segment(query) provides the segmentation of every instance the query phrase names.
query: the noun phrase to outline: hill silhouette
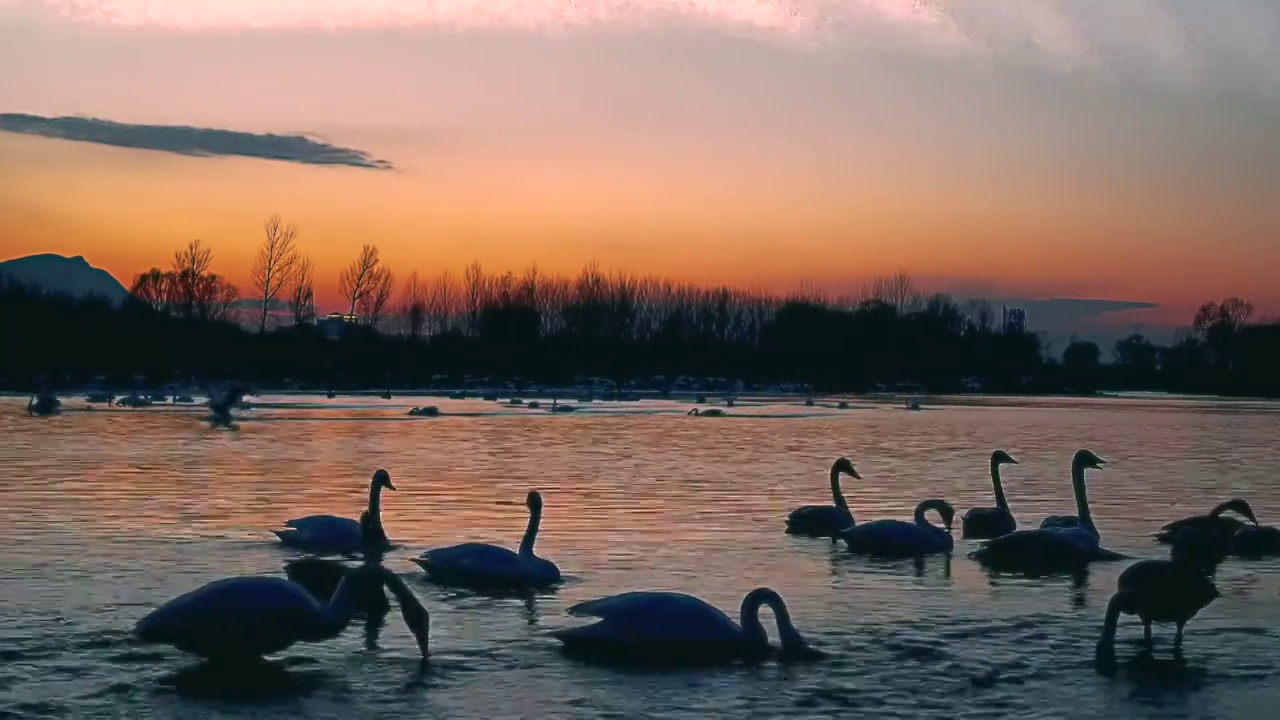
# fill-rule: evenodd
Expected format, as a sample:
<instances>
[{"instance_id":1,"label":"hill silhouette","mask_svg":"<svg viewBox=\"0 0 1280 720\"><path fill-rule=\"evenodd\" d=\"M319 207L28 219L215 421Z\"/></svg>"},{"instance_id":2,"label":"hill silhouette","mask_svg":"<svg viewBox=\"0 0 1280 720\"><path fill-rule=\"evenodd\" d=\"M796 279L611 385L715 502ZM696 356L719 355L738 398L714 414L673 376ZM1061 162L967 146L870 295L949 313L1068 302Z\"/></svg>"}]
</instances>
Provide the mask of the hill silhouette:
<instances>
[{"instance_id":1,"label":"hill silhouette","mask_svg":"<svg viewBox=\"0 0 1280 720\"><path fill-rule=\"evenodd\" d=\"M129 295L128 290L107 271L94 267L82 256L67 257L51 253L47 253L16 258L0 262L0 275L28 287L38 287L47 292L62 293L81 298L92 296L102 297L118 308Z\"/></svg>"}]
</instances>

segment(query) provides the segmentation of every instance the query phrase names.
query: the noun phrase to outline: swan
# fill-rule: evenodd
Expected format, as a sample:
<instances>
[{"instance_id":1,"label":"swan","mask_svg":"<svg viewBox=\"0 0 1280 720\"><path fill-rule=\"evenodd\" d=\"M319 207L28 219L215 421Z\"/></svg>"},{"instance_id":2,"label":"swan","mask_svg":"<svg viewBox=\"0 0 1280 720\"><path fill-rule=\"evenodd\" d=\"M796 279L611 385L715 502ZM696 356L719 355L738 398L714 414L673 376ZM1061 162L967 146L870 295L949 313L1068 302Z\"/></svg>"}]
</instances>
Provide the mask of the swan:
<instances>
[{"instance_id":1,"label":"swan","mask_svg":"<svg viewBox=\"0 0 1280 720\"><path fill-rule=\"evenodd\" d=\"M1074 454L1071 468L1072 480L1078 516L1050 516L1041 521L1040 528L1044 530L1062 531L1069 532L1087 543L1091 541L1085 535L1092 536L1092 542L1096 545L1099 534L1093 522L1088 503L1085 481L1085 469L1100 469L1106 462L1087 449L1080 449Z\"/></svg>"},{"instance_id":2,"label":"swan","mask_svg":"<svg viewBox=\"0 0 1280 720\"><path fill-rule=\"evenodd\" d=\"M559 405L557 400L553 398L552 406L549 408L551 412L574 412L577 408L572 405Z\"/></svg>"},{"instance_id":3,"label":"swan","mask_svg":"<svg viewBox=\"0 0 1280 720\"><path fill-rule=\"evenodd\" d=\"M1190 527L1204 533L1211 533L1230 537L1246 526L1243 521L1223 513L1233 512L1245 518L1255 526L1259 523L1248 502L1238 498L1232 498L1217 505L1208 514L1192 516L1173 521L1163 526L1157 534L1156 539L1163 543L1171 543L1182 529Z\"/></svg>"},{"instance_id":4,"label":"swan","mask_svg":"<svg viewBox=\"0 0 1280 720\"><path fill-rule=\"evenodd\" d=\"M970 509L962 516L962 533L964 538L981 539L988 539L1007 534L1016 530L1017 523L1009 508L1003 489L1000 474L1000 466L1006 464L1020 464L1004 450L997 450L992 453L990 461L990 471L996 506L992 507Z\"/></svg>"},{"instance_id":5,"label":"swan","mask_svg":"<svg viewBox=\"0 0 1280 720\"><path fill-rule=\"evenodd\" d=\"M1280 529L1273 526L1243 525L1232 537L1231 554L1244 558L1260 558L1280 555Z\"/></svg>"},{"instance_id":6,"label":"swan","mask_svg":"<svg viewBox=\"0 0 1280 720\"><path fill-rule=\"evenodd\" d=\"M350 571L347 566L337 560L315 557L303 557L288 562L285 566L285 571L289 580L302 586L320 602L326 603L331 601L342 581ZM375 614L383 614L391 608L381 585L361 584L353 594L351 598L354 613Z\"/></svg>"},{"instance_id":7,"label":"swan","mask_svg":"<svg viewBox=\"0 0 1280 720\"><path fill-rule=\"evenodd\" d=\"M407 413L409 416L422 417L434 417L439 416L440 412L437 406L424 406L422 407L414 407Z\"/></svg>"},{"instance_id":8,"label":"swan","mask_svg":"<svg viewBox=\"0 0 1280 720\"><path fill-rule=\"evenodd\" d=\"M1220 595L1216 587L1204 573L1195 552L1202 534L1194 528L1183 528L1175 539L1169 560L1144 560L1133 563L1122 572L1117 581L1117 592L1111 597L1106 609L1102 633L1095 650L1095 659L1102 667L1114 663L1114 643L1119 617L1122 613L1139 617L1144 627L1144 643L1151 646L1151 623L1156 622L1176 622L1174 650L1180 652L1185 624Z\"/></svg>"},{"instance_id":9,"label":"swan","mask_svg":"<svg viewBox=\"0 0 1280 720\"><path fill-rule=\"evenodd\" d=\"M762 587L750 591L741 602L740 624L734 622L721 610L698 598L683 593L634 591L579 603L566 610L570 616L600 618L594 624L552 631L551 636L561 641L566 650L597 656L685 663L720 662L738 659L760 659L771 652L766 632L759 618L759 607L768 604L776 618L783 655L816 657L819 653L808 645L793 623L785 603L776 591Z\"/></svg>"},{"instance_id":10,"label":"swan","mask_svg":"<svg viewBox=\"0 0 1280 720\"><path fill-rule=\"evenodd\" d=\"M284 523L287 528L273 531L284 546L324 554L355 554L363 549L362 522L339 516L318 514L290 520ZM381 530L380 509L380 495L383 488L396 490L386 469L378 469L373 475L370 483L368 507L366 511L374 526ZM384 533L380 545L382 550L391 549Z\"/></svg>"},{"instance_id":11,"label":"swan","mask_svg":"<svg viewBox=\"0 0 1280 720\"><path fill-rule=\"evenodd\" d=\"M554 563L533 554L542 515L542 497L538 491L529 491L526 502L530 511L529 522L517 552L495 545L483 543L467 543L428 550L414 560L431 579L442 583L476 587L511 589L533 588L541 589L561 581L561 573Z\"/></svg>"},{"instance_id":12,"label":"swan","mask_svg":"<svg viewBox=\"0 0 1280 720\"><path fill-rule=\"evenodd\" d=\"M209 421L212 427L223 426L234 430L235 426L232 420L231 411L233 407L243 406L243 397L249 393L249 388L238 383L233 383L224 391L219 393L212 390L208 390L209 399L207 404L210 410Z\"/></svg>"},{"instance_id":13,"label":"swan","mask_svg":"<svg viewBox=\"0 0 1280 720\"><path fill-rule=\"evenodd\" d=\"M705 409L693 408L687 412L687 415L697 417L725 417L729 414L724 410L717 408L711 408Z\"/></svg>"},{"instance_id":14,"label":"swan","mask_svg":"<svg viewBox=\"0 0 1280 720\"><path fill-rule=\"evenodd\" d=\"M173 404L189 404L194 403L194 398L188 394L178 394L171 397L171 399Z\"/></svg>"},{"instance_id":15,"label":"swan","mask_svg":"<svg viewBox=\"0 0 1280 720\"><path fill-rule=\"evenodd\" d=\"M929 499L918 504L914 513L914 521L909 523L901 520L877 520L846 528L838 532L851 552L869 555L897 557L915 557L936 553L950 553L954 547L951 532L955 511L948 502L938 499ZM937 511L942 519L946 529L932 525L924 515L931 510Z\"/></svg>"},{"instance_id":16,"label":"swan","mask_svg":"<svg viewBox=\"0 0 1280 720\"><path fill-rule=\"evenodd\" d=\"M536 400L532 401L529 401L526 406L529 409L538 409L541 407L541 403Z\"/></svg>"},{"instance_id":17,"label":"swan","mask_svg":"<svg viewBox=\"0 0 1280 720\"><path fill-rule=\"evenodd\" d=\"M831 466L829 474L833 505L811 505L799 507L791 512L786 519L786 533L819 537L832 537L833 543L837 532L854 524L854 520L840 486L840 474L844 473L855 479L862 479L850 461L844 457L840 457Z\"/></svg>"},{"instance_id":18,"label":"swan","mask_svg":"<svg viewBox=\"0 0 1280 720\"><path fill-rule=\"evenodd\" d=\"M366 564L345 574L329 602L321 605L303 586L282 578L269 576L241 576L214 581L167 602L138 621L133 634L143 644L166 644L213 661L242 662L284 650L298 642L315 642L334 638L348 626L353 616L357 589L367 583L385 584L397 597L405 621L414 635L424 659L428 657L429 615L414 595L396 575L375 564Z\"/></svg>"}]
</instances>

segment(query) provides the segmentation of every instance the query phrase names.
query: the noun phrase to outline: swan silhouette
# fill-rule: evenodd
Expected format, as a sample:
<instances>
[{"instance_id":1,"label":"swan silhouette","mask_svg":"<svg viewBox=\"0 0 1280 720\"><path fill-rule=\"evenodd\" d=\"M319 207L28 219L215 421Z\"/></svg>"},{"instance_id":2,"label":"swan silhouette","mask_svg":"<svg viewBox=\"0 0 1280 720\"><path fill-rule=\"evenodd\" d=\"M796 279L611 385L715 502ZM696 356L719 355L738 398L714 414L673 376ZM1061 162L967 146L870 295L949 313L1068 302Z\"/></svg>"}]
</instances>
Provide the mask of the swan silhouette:
<instances>
[{"instance_id":1,"label":"swan silhouette","mask_svg":"<svg viewBox=\"0 0 1280 720\"><path fill-rule=\"evenodd\" d=\"M551 635L562 642L566 651L607 659L628 660L644 659L651 662L689 664L761 659L772 651L759 616L760 606L769 605L777 622L783 656L815 658L821 654L809 646L792 622L787 606L779 594L768 588L757 588L747 594L741 604L740 623L735 623L723 611L696 597L682 593L634 591L579 603L566 610L570 616L599 618L594 624L553 631Z\"/></svg>"},{"instance_id":2,"label":"swan silhouette","mask_svg":"<svg viewBox=\"0 0 1280 720\"><path fill-rule=\"evenodd\" d=\"M516 590L525 589L543 589L561 581L561 573L553 562L535 555L534 550L542 516L543 501L540 492L530 491L527 496L526 504L530 512L527 528L517 551L490 544L472 542L428 550L414 560L432 580L442 583L476 588Z\"/></svg>"},{"instance_id":3,"label":"swan silhouette","mask_svg":"<svg viewBox=\"0 0 1280 720\"><path fill-rule=\"evenodd\" d=\"M971 508L962 517L962 533L964 538L977 539L990 539L1013 532L1017 529L1017 523L1009 508L1000 477L1000 465L1020 463L1003 450L997 450L992 453L990 461L990 471L996 507Z\"/></svg>"},{"instance_id":4,"label":"swan silhouette","mask_svg":"<svg viewBox=\"0 0 1280 720\"><path fill-rule=\"evenodd\" d=\"M711 408L705 409L693 408L686 413L687 415L697 417L725 417L729 414L724 410L717 408Z\"/></svg>"},{"instance_id":5,"label":"swan silhouette","mask_svg":"<svg viewBox=\"0 0 1280 720\"><path fill-rule=\"evenodd\" d=\"M44 390L40 390L37 395L29 399L27 411L30 416L45 416L57 414L61 412L61 402L55 395Z\"/></svg>"},{"instance_id":6,"label":"swan silhouette","mask_svg":"<svg viewBox=\"0 0 1280 720\"><path fill-rule=\"evenodd\" d=\"M1230 553L1241 558L1254 558L1271 557L1280 555L1280 529L1273 526L1243 525L1234 535L1232 539Z\"/></svg>"},{"instance_id":7,"label":"swan silhouette","mask_svg":"<svg viewBox=\"0 0 1280 720\"><path fill-rule=\"evenodd\" d=\"M354 554L364 549L362 525L360 521L335 515L317 514L289 520L284 523L287 528L273 531L284 546L321 554ZM386 469L378 469L373 475L370 483L368 507L366 511L374 522L370 524L381 532L380 507L380 497L382 488L396 490ZM383 532L380 545L384 551L392 547Z\"/></svg>"},{"instance_id":8,"label":"swan silhouette","mask_svg":"<svg viewBox=\"0 0 1280 720\"><path fill-rule=\"evenodd\" d=\"M138 621L133 634L143 644L165 644L212 661L243 662L281 651L299 642L318 642L336 637L349 625L354 613L353 599L362 584L384 584L398 597L403 618L415 637L423 657L428 657L429 615L414 595L396 575L375 564L367 564L348 572L340 582L330 602L321 605L303 586L282 578L269 576L243 576L214 581L165 603Z\"/></svg>"},{"instance_id":9,"label":"swan silhouette","mask_svg":"<svg viewBox=\"0 0 1280 720\"><path fill-rule=\"evenodd\" d=\"M1103 630L1095 650L1095 658L1101 668L1114 664L1114 643L1120 614L1136 615L1143 623L1145 644L1151 645L1151 626L1153 622L1171 622L1176 624L1174 651L1180 653L1185 624L1220 595L1216 586L1205 574L1197 554L1198 546L1204 535L1194 528L1182 528L1174 540L1170 560L1144 560L1133 563L1122 572L1117 581L1117 591L1109 600L1105 613Z\"/></svg>"},{"instance_id":10,"label":"swan silhouette","mask_svg":"<svg viewBox=\"0 0 1280 720\"><path fill-rule=\"evenodd\" d=\"M913 522L889 519L872 521L845 528L839 532L839 537L845 541L850 551L859 554L892 557L916 557L937 553L950 553L954 547L951 532L955 511L950 504L940 499L929 499L918 504L915 510ZM937 511L942 518L945 528L932 525L925 516L930 510Z\"/></svg>"},{"instance_id":11,"label":"swan silhouette","mask_svg":"<svg viewBox=\"0 0 1280 720\"><path fill-rule=\"evenodd\" d=\"M786 519L786 533L815 537L831 537L834 542L836 532L855 524L854 520L840 486L840 474L846 474L855 479L861 478L851 461L844 457L840 457L832 464L829 474L830 485L833 499L833 505L810 505L797 508L790 513Z\"/></svg>"},{"instance_id":12,"label":"swan silhouette","mask_svg":"<svg viewBox=\"0 0 1280 720\"><path fill-rule=\"evenodd\" d=\"M423 417L434 417L439 416L440 412L437 406L424 406L422 407L415 407L408 411L408 416Z\"/></svg>"},{"instance_id":13,"label":"swan silhouette","mask_svg":"<svg viewBox=\"0 0 1280 720\"><path fill-rule=\"evenodd\" d=\"M1247 525L1244 521L1223 513L1233 512L1245 518L1255 526L1259 523L1248 502L1239 498L1233 498L1220 503L1206 514L1191 516L1176 520L1164 525L1156 535L1157 541L1170 544L1183 528L1193 528L1200 532L1221 535L1230 537Z\"/></svg>"}]
</instances>

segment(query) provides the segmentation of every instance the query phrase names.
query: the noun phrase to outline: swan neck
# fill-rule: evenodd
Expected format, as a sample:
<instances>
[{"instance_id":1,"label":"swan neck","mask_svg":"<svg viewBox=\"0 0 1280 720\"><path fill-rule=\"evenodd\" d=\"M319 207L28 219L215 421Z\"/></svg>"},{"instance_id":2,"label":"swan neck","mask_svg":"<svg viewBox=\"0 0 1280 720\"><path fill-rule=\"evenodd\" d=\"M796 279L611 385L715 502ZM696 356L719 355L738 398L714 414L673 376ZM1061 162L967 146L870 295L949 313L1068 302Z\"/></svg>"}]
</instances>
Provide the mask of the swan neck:
<instances>
[{"instance_id":1,"label":"swan neck","mask_svg":"<svg viewBox=\"0 0 1280 720\"><path fill-rule=\"evenodd\" d=\"M350 624L354 611L353 596L360 581L359 576L366 570L362 566L346 573L340 581L329 603L323 608L323 612L325 621L318 631L315 639L323 639L333 637L341 633Z\"/></svg>"},{"instance_id":2,"label":"swan neck","mask_svg":"<svg viewBox=\"0 0 1280 720\"><path fill-rule=\"evenodd\" d=\"M1072 479L1077 508L1077 515L1080 521L1080 525L1094 535L1098 534L1090 513L1085 480L1085 470L1079 462L1072 462Z\"/></svg>"},{"instance_id":3,"label":"swan neck","mask_svg":"<svg viewBox=\"0 0 1280 720\"><path fill-rule=\"evenodd\" d=\"M1113 647L1122 606L1125 596L1123 592L1114 593L1108 603L1105 614L1103 627L1098 646L1109 648Z\"/></svg>"},{"instance_id":4,"label":"swan neck","mask_svg":"<svg viewBox=\"0 0 1280 720\"><path fill-rule=\"evenodd\" d=\"M527 527L522 539L519 549L519 554L523 557L532 557L534 553L534 547L539 529L542 513L541 506L530 507L530 515Z\"/></svg>"},{"instance_id":5,"label":"swan neck","mask_svg":"<svg viewBox=\"0 0 1280 720\"><path fill-rule=\"evenodd\" d=\"M773 590L761 589L749 593L744 599L741 611L741 623L749 642L758 646L768 646L767 634L759 617L760 608L764 605L768 605L774 614L783 650L805 645L803 638L793 624L788 608L782 598Z\"/></svg>"},{"instance_id":6,"label":"swan neck","mask_svg":"<svg viewBox=\"0 0 1280 720\"><path fill-rule=\"evenodd\" d=\"M847 509L848 507L847 501L842 492L840 481L840 472L838 468L833 467L830 472L830 484L834 503L836 507Z\"/></svg>"},{"instance_id":7,"label":"swan neck","mask_svg":"<svg viewBox=\"0 0 1280 720\"><path fill-rule=\"evenodd\" d=\"M1000 463L993 457L990 464L990 471L996 506L1002 510L1008 511L1008 503L1004 492L1000 475Z\"/></svg>"},{"instance_id":8,"label":"swan neck","mask_svg":"<svg viewBox=\"0 0 1280 720\"><path fill-rule=\"evenodd\" d=\"M931 528L942 529L930 522L925 514L931 510L937 510L941 515L943 504L940 500L927 500L918 504L914 513L914 522L918 525Z\"/></svg>"},{"instance_id":9,"label":"swan neck","mask_svg":"<svg viewBox=\"0 0 1280 720\"><path fill-rule=\"evenodd\" d=\"M380 506L381 484L375 480L370 483L368 510L371 516L371 520L378 520L380 517Z\"/></svg>"}]
</instances>

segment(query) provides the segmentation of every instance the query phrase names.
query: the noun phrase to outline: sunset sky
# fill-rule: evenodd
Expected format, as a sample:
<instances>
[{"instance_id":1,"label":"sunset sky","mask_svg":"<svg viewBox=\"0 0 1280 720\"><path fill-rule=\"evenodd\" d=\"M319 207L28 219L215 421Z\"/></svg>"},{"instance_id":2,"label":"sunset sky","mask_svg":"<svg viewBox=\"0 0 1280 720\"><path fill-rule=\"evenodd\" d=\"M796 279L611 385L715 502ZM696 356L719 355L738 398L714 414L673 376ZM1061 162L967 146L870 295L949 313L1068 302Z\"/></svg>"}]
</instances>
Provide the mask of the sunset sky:
<instances>
[{"instance_id":1,"label":"sunset sky","mask_svg":"<svg viewBox=\"0 0 1280 720\"><path fill-rule=\"evenodd\" d=\"M316 263L321 301L332 303L338 273L365 242L377 244L396 273L458 271L474 257L494 271L525 266L573 273L584 261L687 280L789 289L806 280L841 292L875 275L907 270L928 289L1009 298L1097 298L1157 303L1122 322L1177 323L1202 301L1239 293L1269 314L1280 310L1280 4L1272 0L321 0L0 0L0 259L44 251L83 256L125 282L194 237L213 245L216 271L243 283L264 217L276 212L300 225L302 246ZM134 124L190 126L169 134ZM261 136L304 134L311 141Z\"/></svg>"}]
</instances>

